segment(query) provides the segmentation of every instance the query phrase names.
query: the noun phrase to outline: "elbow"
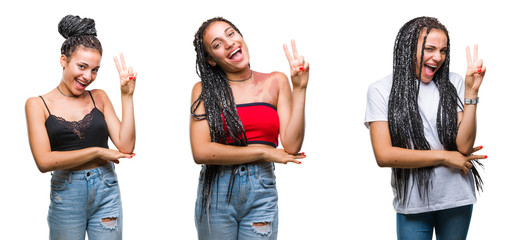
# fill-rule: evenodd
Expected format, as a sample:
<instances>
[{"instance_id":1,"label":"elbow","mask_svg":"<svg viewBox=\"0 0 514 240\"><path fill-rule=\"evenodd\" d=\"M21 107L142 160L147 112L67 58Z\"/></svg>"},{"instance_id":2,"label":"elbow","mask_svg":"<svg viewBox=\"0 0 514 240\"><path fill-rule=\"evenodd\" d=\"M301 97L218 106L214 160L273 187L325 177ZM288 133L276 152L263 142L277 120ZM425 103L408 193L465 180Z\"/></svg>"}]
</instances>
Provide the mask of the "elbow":
<instances>
[{"instance_id":1,"label":"elbow","mask_svg":"<svg viewBox=\"0 0 514 240\"><path fill-rule=\"evenodd\" d=\"M283 148L286 153L293 155L295 155L299 153L301 149L302 145L301 143L299 144L284 144L283 142Z\"/></svg>"},{"instance_id":2,"label":"elbow","mask_svg":"<svg viewBox=\"0 0 514 240\"><path fill-rule=\"evenodd\" d=\"M457 148L460 153L466 156L471 155L469 154L473 153L473 148L471 147L466 147L458 146L458 148Z\"/></svg>"},{"instance_id":3,"label":"elbow","mask_svg":"<svg viewBox=\"0 0 514 240\"><path fill-rule=\"evenodd\" d=\"M389 167L394 167L395 164L393 163L397 162L397 160L393 160L385 156L379 155L375 155L377 165L382 168Z\"/></svg>"},{"instance_id":4,"label":"elbow","mask_svg":"<svg viewBox=\"0 0 514 240\"><path fill-rule=\"evenodd\" d=\"M390 167L389 166L388 162L381 159L378 159L377 157L376 161L378 166L382 168L386 167Z\"/></svg>"},{"instance_id":5,"label":"elbow","mask_svg":"<svg viewBox=\"0 0 514 240\"><path fill-rule=\"evenodd\" d=\"M45 173L50 171L54 171L53 170L49 164L47 164L40 162L37 160L36 161L36 165L38 169L41 173Z\"/></svg>"},{"instance_id":6,"label":"elbow","mask_svg":"<svg viewBox=\"0 0 514 240\"><path fill-rule=\"evenodd\" d=\"M193 159L195 163L200 165L201 164L207 164L209 161L210 160L208 154L205 153L200 151L193 151ZM215 156L214 154L213 156Z\"/></svg>"}]
</instances>

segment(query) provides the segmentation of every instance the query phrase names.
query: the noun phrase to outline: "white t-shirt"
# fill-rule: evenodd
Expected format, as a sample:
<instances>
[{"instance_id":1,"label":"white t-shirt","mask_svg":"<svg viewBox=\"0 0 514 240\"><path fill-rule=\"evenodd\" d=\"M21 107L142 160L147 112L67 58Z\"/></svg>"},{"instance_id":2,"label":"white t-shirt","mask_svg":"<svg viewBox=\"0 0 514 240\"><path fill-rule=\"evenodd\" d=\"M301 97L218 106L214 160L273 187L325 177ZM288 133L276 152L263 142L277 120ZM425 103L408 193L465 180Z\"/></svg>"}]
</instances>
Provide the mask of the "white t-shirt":
<instances>
[{"instance_id":1,"label":"white t-shirt","mask_svg":"<svg viewBox=\"0 0 514 240\"><path fill-rule=\"evenodd\" d=\"M409 179L408 186L407 200L405 205L399 201L394 185L394 179L392 174L391 180L394 196L393 204L396 212L404 214L411 214L441 210L472 204L476 202L476 197L474 187L474 180L471 171L465 176L460 169L452 168L440 165L434 168L434 173L432 176L432 186L429 190L428 195L428 199L423 200L419 197L417 183L412 181L412 175ZM437 112L439 101L439 92L434 82L432 81L427 84L421 82L418 99L419 112L423 121L425 138L426 138L432 150L444 150L443 146L439 140L437 130ZM392 75L389 75L369 86L367 98L367 106L365 118L365 124L369 129L369 123L377 121L388 121L388 104L390 92L392 85ZM456 88L459 97L463 100L464 92L463 79L458 74L450 73L450 81Z\"/></svg>"}]
</instances>

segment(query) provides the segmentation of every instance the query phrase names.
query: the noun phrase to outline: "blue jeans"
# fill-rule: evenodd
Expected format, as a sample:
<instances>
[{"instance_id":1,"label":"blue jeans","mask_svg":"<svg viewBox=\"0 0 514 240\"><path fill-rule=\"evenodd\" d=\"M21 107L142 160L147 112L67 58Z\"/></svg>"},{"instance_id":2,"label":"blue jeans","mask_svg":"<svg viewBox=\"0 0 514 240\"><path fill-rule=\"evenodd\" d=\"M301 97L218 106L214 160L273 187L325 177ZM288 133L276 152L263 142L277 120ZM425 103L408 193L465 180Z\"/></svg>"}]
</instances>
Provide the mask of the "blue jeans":
<instances>
[{"instance_id":1,"label":"blue jeans","mask_svg":"<svg viewBox=\"0 0 514 240\"><path fill-rule=\"evenodd\" d=\"M116 174L112 163L108 163L100 167L92 169L76 171L62 170L54 171L51 181L50 205L47 218L50 230L50 239L55 240L61 239L70 240L81 240L85 239L85 232L91 240L107 239L111 240L116 239L122 239L122 208L119 188Z\"/></svg>"},{"instance_id":2,"label":"blue jeans","mask_svg":"<svg viewBox=\"0 0 514 240\"><path fill-rule=\"evenodd\" d=\"M203 166L200 176L195 213L195 220L199 240L208 239L214 240L221 239L225 240L248 239L277 239L278 229L278 198L274 170L274 165L271 163L259 163L257 164L246 164L238 166L234 182L231 201L227 203L227 192L233 166L223 166L219 176L219 180L213 187L209 215L204 214L200 223L200 217L202 193L202 188L205 166Z\"/></svg>"},{"instance_id":3,"label":"blue jeans","mask_svg":"<svg viewBox=\"0 0 514 240\"><path fill-rule=\"evenodd\" d=\"M467 234L469 227L472 213L473 205L468 205L460 207L436 211L416 214L403 214L397 213L397 234L398 240L431 240L432 238L434 227L436 232L436 238L439 240L462 240L466 239Z\"/></svg>"}]
</instances>

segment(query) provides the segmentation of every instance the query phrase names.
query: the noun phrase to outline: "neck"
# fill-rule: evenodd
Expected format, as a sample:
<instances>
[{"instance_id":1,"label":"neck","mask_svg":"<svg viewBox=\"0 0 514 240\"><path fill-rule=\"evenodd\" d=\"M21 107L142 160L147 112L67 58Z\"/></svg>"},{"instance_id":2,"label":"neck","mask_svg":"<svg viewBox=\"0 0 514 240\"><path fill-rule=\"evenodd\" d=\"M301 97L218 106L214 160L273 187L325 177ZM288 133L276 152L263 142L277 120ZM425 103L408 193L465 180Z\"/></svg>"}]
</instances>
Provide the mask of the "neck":
<instances>
[{"instance_id":1,"label":"neck","mask_svg":"<svg viewBox=\"0 0 514 240\"><path fill-rule=\"evenodd\" d=\"M62 96L69 97L78 97L81 95L75 95L70 91L66 85L65 83L64 85L64 80L61 80L60 84L57 87L57 89Z\"/></svg>"},{"instance_id":2,"label":"neck","mask_svg":"<svg viewBox=\"0 0 514 240\"><path fill-rule=\"evenodd\" d=\"M252 77L253 73L251 69L249 67L239 72L231 73L225 73L227 77L228 80L231 81L235 82L248 80Z\"/></svg>"}]
</instances>

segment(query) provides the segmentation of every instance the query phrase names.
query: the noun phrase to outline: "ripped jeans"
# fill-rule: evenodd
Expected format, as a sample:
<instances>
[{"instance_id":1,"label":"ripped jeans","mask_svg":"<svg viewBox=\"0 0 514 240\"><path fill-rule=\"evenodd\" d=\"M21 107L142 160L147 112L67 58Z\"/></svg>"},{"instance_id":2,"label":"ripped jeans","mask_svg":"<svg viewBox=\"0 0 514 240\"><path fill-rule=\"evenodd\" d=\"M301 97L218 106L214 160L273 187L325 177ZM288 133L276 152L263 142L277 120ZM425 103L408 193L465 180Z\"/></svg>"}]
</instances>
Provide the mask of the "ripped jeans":
<instances>
[{"instance_id":1,"label":"ripped jeans","mask_svg":"<svg viewBox=\"0 0 514 240\"><path fill-rule=\"evenodd\" d=\"M47 218L50 230L50 240L64 239L69 240L84 240L86 231L90 240L111 239L122 239L122 210L120 194L117 177L113 163L109 163L97 168L77 171L61 170L54 171L52 175L51 184L50 205Z\"/></svg>"},{"instance_id":2,"label":"ripped jeans","mask_svg":"<svg viewBox=\"0 0 514 240\"><path fill-rule=\"evenodd\" d=\"M258 163L256 164L247 164L239 165L235 174L235 178L230 202L227 202L227 192L233 166L223 166L219 174L219 181L213 185L211 196L211 200L210 209L208 215L203 214L201 223L200 218L202 197L202 188L205 170L205 166L202 166L199 182L195 213L195 221L199 240L209 239L214 240L222 239L225 240L234 240L241 239L245 240L256 239L277 239L278 229L278 197L274 172L274 165L271 163Z\"/></svg>"}]
</instances>

